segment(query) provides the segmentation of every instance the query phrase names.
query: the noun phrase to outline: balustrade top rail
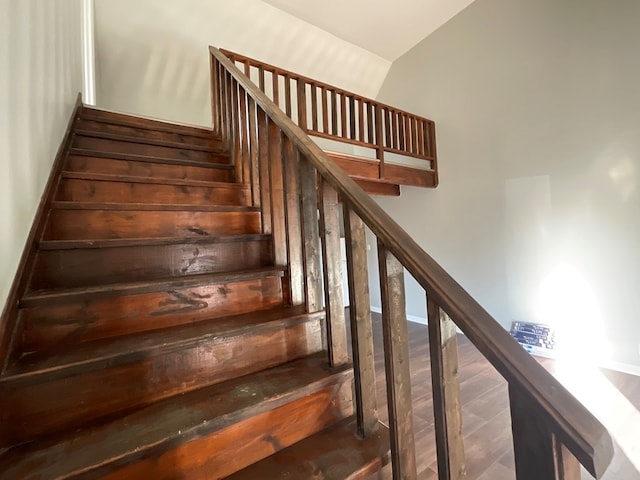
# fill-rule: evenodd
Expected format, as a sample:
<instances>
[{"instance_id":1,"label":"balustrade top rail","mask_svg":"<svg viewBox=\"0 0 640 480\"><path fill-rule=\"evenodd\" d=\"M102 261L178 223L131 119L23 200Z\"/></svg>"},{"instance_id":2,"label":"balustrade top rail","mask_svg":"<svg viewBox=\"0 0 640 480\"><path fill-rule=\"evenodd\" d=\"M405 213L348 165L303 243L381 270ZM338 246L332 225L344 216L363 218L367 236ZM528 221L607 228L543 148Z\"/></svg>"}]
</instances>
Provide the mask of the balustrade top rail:
<instances>
[{"instance_id":1,"label":"balustrade top rail","mask_svg":"<svg viewBox=\"0 0 640 480\"><path fill-rule=\"evenodd\" d=\"M275 66L226 50L220 51L233 61L241 64L245 75L251 79L251 68L257 70L258 86L263 93L269 92L272 100L283 108L288 117L295 121L302 130L311 135L376 150L376 157L381 163L381 179L384 175L385 152L425 160L424 168L437 171L435 125L433 121L417 115ZM265 73L269 73L272 79L265 78ZM291 87L292 80L296 85L295 89Z\"/></svg>"},{"instance_id":2,"label":"balustrade top rail","mask_svg":"<svg viewBox=\"0 0 640 480\"><path fill-rule=\"evenodd\" d=\"M498 322L485 310L373 200L337 165L270 99L218 49L209 47L216 69L224 68L237 84L277 127L293 146L338 193L346 206L358 215L377 237L379 242L405 267L425 290L429 298L441 307L483 355L509 383L509 389L526 400L531 412L580 462L597 479L603 474L610 462L613 450L610 436L600 422L552 376L520 346ZM214 129L217 121L214 115Z\"/></svg>"}]
</instances>

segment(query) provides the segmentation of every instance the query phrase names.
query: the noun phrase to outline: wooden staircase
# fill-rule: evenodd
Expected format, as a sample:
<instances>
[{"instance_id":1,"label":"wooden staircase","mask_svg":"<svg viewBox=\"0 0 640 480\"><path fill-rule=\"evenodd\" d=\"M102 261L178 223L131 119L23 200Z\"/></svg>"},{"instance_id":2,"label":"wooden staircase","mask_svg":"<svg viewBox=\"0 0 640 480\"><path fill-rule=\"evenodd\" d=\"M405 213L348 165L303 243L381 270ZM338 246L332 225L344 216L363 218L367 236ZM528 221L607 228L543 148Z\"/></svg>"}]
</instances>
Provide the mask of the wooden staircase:
<instances>
[{"instance_id":1,"label":"wooden staircase","mask_svg":"<svg viewBox=\"0 0 640 480\"><path fill-rule=\"evenodd\" d=\"M325 311L312 311L291 299L288 266L274 259L274 236L264 231L260 208L253 206L249 184L237 182L226 145L207 130L79 107L52 185L30 261L26 263L24 292L20 295L8 361L0 377L0 479L134 479L379 478L389 461L389 437L382 425L364 440L355 435L352 394L354 372L348 364L331 367L327 350Z\"/></svg>"}]
</instances>

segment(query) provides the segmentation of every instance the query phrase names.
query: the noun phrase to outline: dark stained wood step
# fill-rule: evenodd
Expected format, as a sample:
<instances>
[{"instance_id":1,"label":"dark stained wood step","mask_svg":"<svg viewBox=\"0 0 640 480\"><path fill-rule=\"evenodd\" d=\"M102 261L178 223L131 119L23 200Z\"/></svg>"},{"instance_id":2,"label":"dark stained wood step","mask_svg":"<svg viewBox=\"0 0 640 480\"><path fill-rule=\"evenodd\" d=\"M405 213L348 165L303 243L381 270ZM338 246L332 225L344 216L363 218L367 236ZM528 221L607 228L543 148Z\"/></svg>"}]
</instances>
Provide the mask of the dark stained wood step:
<instances>
[{"instance_id":1,"label":"dark stained wood step","mask_svg":"<svg viewBox=\"0 0 640 480\"><path fill-rule=\"evenodd\" d=\"M72 178L72 175L64 174L55 198L59 201L92 202L122 202L168 204L223 205L247 206L250 202L250 190L242 184L218 183L215 187L188 184L178 185L168 184L157 181L146 183L144 178L138 177L124 177L111 180L103 178L95 179Z\"/></svg>"},{"instance_id":2,"label":"dark stained wood step","mask_svg":"<svg viewBox=\"0 0 640 480\"><path fill-rule=\"evenodd\" d=\"M13 445L54 433L82 427L87 423L166 398L269 368L322 351L321 331L323 327L324 313L305 314L298 309L280 309L200 322L196 324L72 346L61 352L48 355L27 355L0 379L0 447Z\"/></svg>"},{"instance_id":3,"label":"dark stained wood step","mask_svg":"<svg viewBox=\"0 0 640 480\"><path fill-rule=\"evenodd\" d=\"M380 423L377 432L365 439L361 439L356 436L356 421L352 416L336 424L232 475L226 480L254 480L258 479L281 480L326 480L391 479L389 447L390 445L388 429Z\"/></svg>"},{"instance_id":4,"label":"dark stained wood step","mask_svg":"<svg viewBox=\"0 0 640 480\"><path fill-rule=\"evenodd\" d=\"M165 243L156 238L151 244L140 241L130 241L129 246L125 240L110 246L108 242L94 242L85 248L69 248L51 249L49 244L62 244L66 242L40 242L46 247L38 252L30 284L31 290L88 286L124 282L143 281L152 279L254 269L273 265L273 250L271 235L240 235L231 237L224 237L226 241L206 241L212 237L200 239L205 241L194 242L187 236L182 243L177 238ZM75 242L77 247L81 247L83 242Z\"/></svg>"},{"instance_id":5,"label":"dark stained wood step","mask_svg":"<svg viewBox=\"0 0 640 480\"><path fill-rule=\"evenodd\" d=\"M91 287L33 292L21 300L19 350L25 352L51 350L65 345L181 325L185 325L209 319L274 308L283 304L282 287L282 269L264 268L244 272L197 275L180 279L165 279L152 282L138 282Z\"/></svg>"},{"instance_id":6,"label":"dark stained wood step","mask_svg":"<svg viewBox=\"0 0 640 480\"><path fill-rule=\"evenodd\" d=\"M193 206L185 205L175 206L146 204L96 204L69 202L54 202L42 239L47 240L87 240L160 237L196 236L220 236L250 234L261 233L260 212L251 207L231 207Z\"/></svg>"},{"instance_id":7,"label":"dark stained wood step","mask_svg":"<svg viewBox=\"0 0 640 480\"><path fill-rule=\"evenodd\" d=\"M213 188L224 188L233 189L241 191L249 191L249 186L241 183L234 183L223 181L214 181L192 180L188 178L168 178L144 176L124 175L118 174L92 173L69 171L63 171L60 176L64 179L74 179L113 182L142 183L152 185L160 185L191 186Z\"/></svg>"},{"instance_id":8,"label":"dark stained wood step","mask_svg":"<svg viewBox=\"0 0 640 480\"><path fill-rule=\"evenodd\" d=\"M76 133L83 136L91 136L132 142L145 143L175 148L179 148L188 147L189 149L213 152L220 152L225 150L222 147L222 142L211 134L211 138L204 138L201 136L197 136L132 127L84 119L80 118L76 127Z\"/></svg>"},{"instance_id":9,"label":"dark stained wood step","mask_svg":"<svg viewBox=\"0 0 640 480\"><path fill-rule=\"evenodd\" d=\"M178 160L189 160L201 162L220 163L229 163L229 154L222 152L215 152L189 149L188 147L178 148L168 147L144 143L134 143L129 141L125 141L83 136L76 134L73 139L72 148L83 150L91 150L111 153L135 155L153 158L158 158Z\"/></svg>"},{"instance_id":10,"label":"dark stained wood step","mask_svg":"<svg viewBox=\"0 0 640 480\"><path fill-rule=\"evenodd\" d=\"M214 182L232 182L234 177L234 168L230 165L185 161L151 159L142 157L122 155L107 155L102 152L85 152L86 154L71 153L65 166L66 171L73 172L95 174L105 174L141 177L159 180L176 180Z\"/></svg>"},{"instance_id":11,"label":"dark stained wood step","mask_svg":"<svg viewBox=\"0 0 640 480\"><path fill-rule=\"evenodd\" d=\"M80 119L95 121L150 130L175 133L208 138L215 137L213 130L205 127L171 122L166 120L156 119L124 113L104 110L84 106L80 114Z\"/></svg>"},{"instance_id":12,"label":"dark stained wood step","mask_svg":"<svg viewBox=\"0 0 640 480\"><path fill-rule=\"evenodd\" d=\"M203 479L222 478L324 429L352 413L351 391L352 372L348 367L329 369L324 352L267 370L160 401L119 419L58 438L16 447L0 454L0 468L4 480L36 480L82 478L167 480L176 478Z\"/></svg>"}]
</instances>

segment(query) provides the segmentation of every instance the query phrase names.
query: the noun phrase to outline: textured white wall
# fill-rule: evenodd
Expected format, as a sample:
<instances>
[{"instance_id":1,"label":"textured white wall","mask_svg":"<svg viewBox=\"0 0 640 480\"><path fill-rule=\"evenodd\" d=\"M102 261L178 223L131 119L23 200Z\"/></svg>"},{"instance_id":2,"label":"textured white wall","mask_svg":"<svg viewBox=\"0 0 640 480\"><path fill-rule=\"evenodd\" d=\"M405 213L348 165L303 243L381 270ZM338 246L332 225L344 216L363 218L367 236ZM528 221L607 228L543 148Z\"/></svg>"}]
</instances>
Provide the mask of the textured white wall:
<instances>
[{"instance_id":1,"label":"textured white wall","mask_svg":"<svg viewBox=\"0 0 640 480\"><path fill-rule=\"evenodd\" d=\"M259 0L185 0L178 2L159 2L155 0L96 0L96 33L98 84L98 103L99 107L189 123L211 125L208 45L229 49L327 82L369 96L375 96L390 66L390 62L351 44Z\"/></svg>"},{"instance_id":2,"label":"textured white wall","mask_svg":"<svg viewBox=\"0 0 640 480\"><path fill-rule=\"evenodd\" d=\"M44 187L78 93L82 88L81 45L81 0L0 0L0 225L0 305L4 305L13 278Z\"/></svg>"},{"instance_id":3,"label":"textured white wall","mask_svg":"<svg viewBox=\"0 0 640 480\"><path fill-rule=\"evenodd\" d=\"M404 188L399 199L380 199L381 204L506 327L514 320L566 323L572 328L583 354L591 355L590 348L600 349L612 361L639 366L640 323L637 317L640 310L640 124L640 2L629 0L603 2L596 0L478 0L394 63L378 97L383 101L423 114L436 121L441 173L437 190ZM409 312L416 315L423 307L421 293L409 295ZM596 331L594 343L585 334Z\"/></svg>"}]
</instances>

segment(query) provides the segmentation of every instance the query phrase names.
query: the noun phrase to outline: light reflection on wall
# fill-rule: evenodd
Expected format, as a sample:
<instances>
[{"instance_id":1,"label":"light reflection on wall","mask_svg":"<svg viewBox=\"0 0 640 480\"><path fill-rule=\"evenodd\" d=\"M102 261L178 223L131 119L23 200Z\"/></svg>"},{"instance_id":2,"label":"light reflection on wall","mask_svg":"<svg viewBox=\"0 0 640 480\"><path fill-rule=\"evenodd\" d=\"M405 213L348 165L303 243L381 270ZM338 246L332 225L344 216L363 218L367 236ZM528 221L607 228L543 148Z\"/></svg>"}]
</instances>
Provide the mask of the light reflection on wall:
<instances>
[{"instance_id":1,"label":"light reflection on wall","mask_svg":"<svg viewBox=\"0 0 640 480\"><path fill-rule=\"evenodd\" d=\"M607 340L604 321L597 294L578 269L568 264L560 264L552 270L542 282L539 291L539 310L538 317L541 322L553 326L556 330L557 352L558 358L567 362L575 362L580 364L599 365L609 360L611 355L611 348Z\"/></svg>"}]
</instances>

